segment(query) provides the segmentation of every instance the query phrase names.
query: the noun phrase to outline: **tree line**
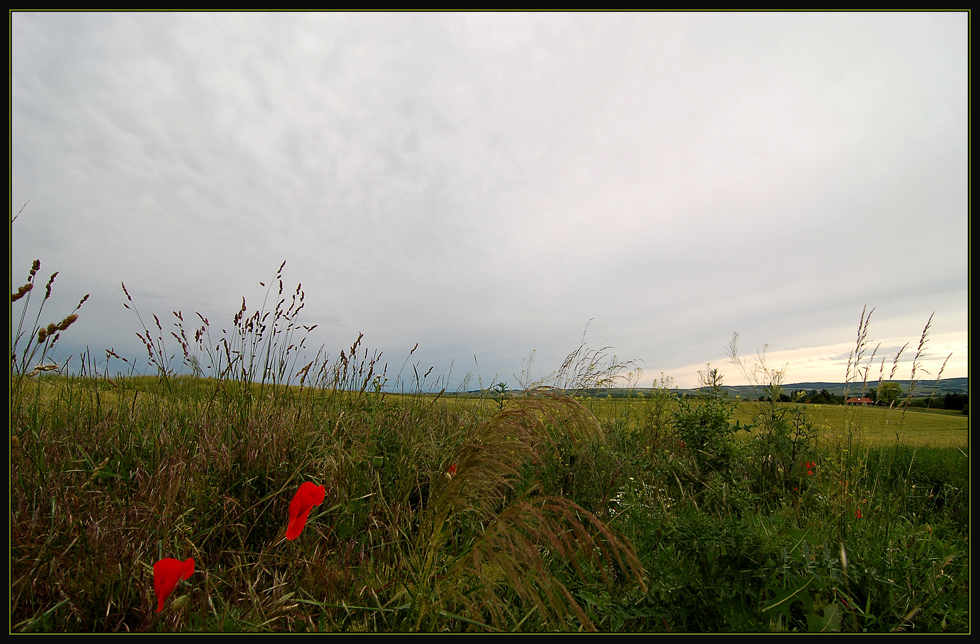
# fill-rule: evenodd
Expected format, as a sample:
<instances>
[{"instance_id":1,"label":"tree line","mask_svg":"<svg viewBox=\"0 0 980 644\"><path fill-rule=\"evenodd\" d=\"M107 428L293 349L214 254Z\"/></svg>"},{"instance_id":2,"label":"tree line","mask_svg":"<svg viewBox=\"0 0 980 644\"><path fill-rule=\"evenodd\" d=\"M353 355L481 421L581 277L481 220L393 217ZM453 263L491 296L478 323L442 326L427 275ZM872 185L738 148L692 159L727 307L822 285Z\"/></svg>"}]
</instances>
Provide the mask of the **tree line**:
<instances>
[{"instance_id":1,"label":"tree line","mask_svg":"<svg viewBox=\"0 0 980 644\"><path fill-rule=\"evenodd\" d=\"M914 397L910 400L909 407L938 409L960 411L968 414L968 394L951 393L940 396ZM780 402L799 402L807 404L844 404L846 400L844 396L839 396L822 389L819 393L816 389L808 390L798 389L789 394L781 393L779 397ZM864 397L870 399L874 405L885 406L902 403L906 394L898 383L890 382L884 382L878 387L873 387L868 390ZM758 400L767 399L763 394Z\"/></svg>"}]
</instances>

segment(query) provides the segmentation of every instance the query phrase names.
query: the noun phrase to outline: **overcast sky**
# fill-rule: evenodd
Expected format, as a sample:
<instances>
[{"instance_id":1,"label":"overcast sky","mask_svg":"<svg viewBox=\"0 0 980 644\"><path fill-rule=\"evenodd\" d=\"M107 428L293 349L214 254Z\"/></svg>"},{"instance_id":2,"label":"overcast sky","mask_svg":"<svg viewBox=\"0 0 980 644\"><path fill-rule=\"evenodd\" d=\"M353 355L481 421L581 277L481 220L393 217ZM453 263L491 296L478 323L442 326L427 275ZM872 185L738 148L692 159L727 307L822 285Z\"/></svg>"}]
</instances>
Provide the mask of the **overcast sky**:
<instances>
[{"instance_id":1,"label":"overcast sky","mask_svg":"<svg viewBox=\"0 0 980 644\"><path fill-rule=\"evenodd\" d=\"M769 364L786 370L786 382L843 381L863 307L873 308L869 339L888 376L897 350L908 341L896 378L906 378L925 322L935 312L922 364L934 377L950 352L943 377L968 376L968 13L396 13L14 13L10 14L10 215L27 205L11 227L11 289L23 284L33 258L42 260L40 282L60 270L41 322L58 321L88 292L79 320L61 340L65 353L88 349L104 365L107 347L134 360L144 356L120 283L124 282L146 321L155 312L169 332L174 310L207 315L214 330L229 328L243 297L253 311L283 260L285 287L307 293L301 323L318 325L307 342L335 356L363 331L365 346L382 352L391 379L415 363L457 388L467 374L512 385L532 351L534 374L546 377L582 339L643 367L642 387L664 374L689 387L707 362L720 369L729 385L745 381L724 355L734 331L749 359L768 344Z\"/></svg>"}]
</instances>

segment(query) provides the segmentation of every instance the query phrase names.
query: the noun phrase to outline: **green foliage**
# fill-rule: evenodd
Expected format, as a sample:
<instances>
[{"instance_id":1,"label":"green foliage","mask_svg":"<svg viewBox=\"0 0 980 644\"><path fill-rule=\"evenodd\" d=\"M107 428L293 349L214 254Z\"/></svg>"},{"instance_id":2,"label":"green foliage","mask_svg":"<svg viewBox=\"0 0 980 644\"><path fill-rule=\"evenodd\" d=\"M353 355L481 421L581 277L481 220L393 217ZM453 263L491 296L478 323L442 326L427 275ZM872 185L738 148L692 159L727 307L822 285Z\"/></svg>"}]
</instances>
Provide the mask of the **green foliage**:
<instances>
[{"instance_id":1,"label":"green foliage","mask_svg":"<svg viewBox=\"0 0 980 644\"><path fill-rule=\"evenodd\" d=\"M891 406L901 398L903 394L900 384L893 382L882 382L877 389L875 401L878 405Z\"/></svg>"},{"instance_id":2,"label":"green foliage","mask_svg":"<svg viewBox=\"0 0 980 644\"><path fill-rule=\"evenodd\" d=\"M726 400L722 388L722 378L716 369L710 369L710 364L706 371L700 373L703 394L696 400L684 398L679 399L674 419L674 426L678 437L693 454L701 470L707 472L727 470L740 452L740 446L734 439L734 434L743 428L733 420L735 404Z\"/></svg>"},{"instance_id":3,"label":"green foliage","mask_svg":"<svg viewBox=\"0 0 980 644\"><path fill-rule=\"evenodd\" d=\"M783 492L802 485L808 470L807 464L816 458L815 450L817 433L802 404L787 406L770 399L763 403L749 428L754 430L750 443L753 464L757 467L754 478L756 490L761 493L770 494L777 490Z\"/></svg>"}]
</instances>

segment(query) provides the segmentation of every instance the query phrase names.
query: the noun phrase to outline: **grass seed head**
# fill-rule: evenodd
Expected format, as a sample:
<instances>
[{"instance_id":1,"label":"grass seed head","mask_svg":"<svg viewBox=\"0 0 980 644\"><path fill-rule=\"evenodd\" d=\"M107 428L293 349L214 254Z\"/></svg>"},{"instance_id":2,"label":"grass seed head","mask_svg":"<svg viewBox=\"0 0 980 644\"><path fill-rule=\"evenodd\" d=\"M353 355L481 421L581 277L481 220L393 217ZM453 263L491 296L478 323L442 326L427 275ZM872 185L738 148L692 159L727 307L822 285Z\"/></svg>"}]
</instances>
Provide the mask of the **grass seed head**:
<instances>
[{"instance_id":1,"label":"grass seed head","mask_svg":"<svg viewBox=\"0 0 980 644\"><path fill-rule=\"evenodd\" d=\"M33 282L28 282L28 283L18 288L17 292L11 295L11 303L15 302L31 291L33 287Z\"/></svg>"},{"instance_id":2,"label":"grass seed head","mask_svg":"<svg viewBox=\"0 0 980 644\"><path fill-rule=\"evenodd\" d=\"M75 322L78 318L77 314L73 313L69 315L57 325L57 329L64 331Z\"/></svg>"},{"instance_id":3,"label":"grass seed head","mask_svg":"<svg viewBox=\"0 0 980 644\"><path fill-rule=\"evenodd\" d=\"M55 279L59 273L55 271L50 277L47 283L45 288L46 292L45 295L45 299L48 299L51 295L52 286Z\"/></svg>"}]
</instances>

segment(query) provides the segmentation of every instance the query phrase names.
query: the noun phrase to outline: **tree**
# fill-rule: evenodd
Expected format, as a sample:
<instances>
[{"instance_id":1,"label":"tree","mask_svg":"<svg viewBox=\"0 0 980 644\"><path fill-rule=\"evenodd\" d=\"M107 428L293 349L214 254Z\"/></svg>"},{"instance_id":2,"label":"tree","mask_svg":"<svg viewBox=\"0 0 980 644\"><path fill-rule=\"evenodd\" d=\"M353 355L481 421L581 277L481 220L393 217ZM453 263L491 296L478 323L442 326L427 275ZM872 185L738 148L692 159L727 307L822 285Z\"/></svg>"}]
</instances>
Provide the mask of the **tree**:
<instances>
[{"instance_id":1,"label":"tree","mask_svg":"<svg viewBox=\"0 0 980 644\"><path fill-rule=\"evenodd\" d=\"M968 402L968 394L950 393L946 393L943 399L943 408L950 410L964 410Z\"/></svg>"},{"instance_id":2,"label":"tree","mask_svg":"<svg viewBox=\"0 0 980 644\"><path fill-rule=\"evenodd\" d=\"M878 388L877 397L877 403L882 405L889 406L899 399L903 394L901 387L897 382L882 382Z\"/></svg>"},{"instance_id":3,"label":"tree","mask_svg":"<svg viewBox=\"0 0 980 644\"><path fill-rule=\"evenodd\" d=\"M808 402L814 404L839 404L842 402L840 398L829 393L826 388L811 396Z\"/></svg>"}]
</instances>

